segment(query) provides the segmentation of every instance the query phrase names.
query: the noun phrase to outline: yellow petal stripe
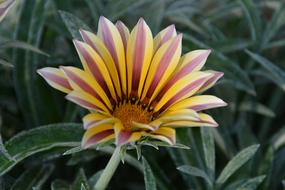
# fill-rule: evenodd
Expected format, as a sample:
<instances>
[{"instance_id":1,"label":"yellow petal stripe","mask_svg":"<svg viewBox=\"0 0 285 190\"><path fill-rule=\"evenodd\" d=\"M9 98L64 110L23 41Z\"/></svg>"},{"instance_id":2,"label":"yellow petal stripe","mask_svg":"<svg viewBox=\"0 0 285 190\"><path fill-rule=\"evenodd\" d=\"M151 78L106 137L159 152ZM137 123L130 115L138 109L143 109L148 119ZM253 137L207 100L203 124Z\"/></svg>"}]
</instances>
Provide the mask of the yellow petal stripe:
<instances>
[{"instance_id":1,"label":"yellow petal stripe","mask_svg":"<svg viewBox=\"0 0 285 190\"><path fill-rule=\"evenodd\" d=\"M68 79L69 82L74 90L80 91L84 91L84 92L89 94L103 103L103 104L107 106L109 110L112 110L112 106L110 100L104 91L95 79L89 74L80 69L73 67L69 67L71 66L67 67L60 67L63 71Z\"/></svg>"},{"instance_id":2,"label":"yellow petal stripe","mask_svg":"<svg viewBox=\"0 0 285 190\"><path fill-rule=\"evenodd\" d=\"M199 113L199 120L191 121L192 120L182 121L184 120L171 122L164 124L163 125L163 126L172 127L172 128L181 127L204 127L202 126L209 127L217 127L218 125L214 119L209 115L204 113Z\"/></svg>"},{"instance_id":3,"label":"yellow petal stripe","mask_svg":"<svg viewBox=\"0 0 285 190\"><path fill-rule=\"evenodd\" d=\"M174 110L187 109L185 108L191 109L197 111L199 111L207 109L225 106L228 105L222 100L221 99L211 95L198 95L200 96L196 96L184 99L180 101L168 108L168 110Z\"/></svg>"},{"instance_id":4,"label":"yellow petal stripe","mask_svg":"<svg viewBox=\"0 0 285 190\"><path fill-rule=\"evenodd\" d=\"M143 87L144 83L149 67L152 58L153 48L153 41L152 34L149 28L146 24L142 18L139 21L132 31L128 41L127 48L127 58L128 80L128 93L130 97L134 97L139 98Z\"/></svg>"},{"instance_id":5,"label":"yellow petal stripe","mask_svg":"<svg viewBox=\"0 0 285 190\"><path fill-rule=\"evenodd\" d=\"M110 111L104 104L93 96L83 91L77 90L78 91L73 91L66 96L66 100L67 99L87 109L91 110L102 111L106 114L110 115L111 112Z\"/></svg>"},{"instance_id":6,"label":"yellow petal stripe","mask_svg":"<svg viewBox=\"0 0 285 190\"><path fill-rule=\"evenodd\" d=\"M181 57L178 70L180 70L176 72L178 72L183 69L187 72L189 73L190 72L199 71L204 65L211 51L209 50L196 50L188 53Z\"/></svg>"},{"instance_id":7,"label":"yellow petal stripe","mask_svg":"<svg viewBox=\"0 0 285 190\"><path fill-rule=\"evenodd\" d=\"M124 46L125 51L126 51L128 39L130 34L129 29L125 26L123 22L119 21L117 21L115 25L117 28L121 36Z\"/></svg>"},{"instance_id":8,"label":"yellow petal stripe","mask_svg":"<svg viewBox=\"0 0 285 190\"><path fill-rule=\"evenodd\" d=\"M205 83L203 85L199 90L197 93L201 93L205 91L215 85L215 84L223 75L223 73L222 72L212 71L206 71L204 72L211 73L212 75L212 77Z\"/></svg>"},{"instance_id":9,"label":"yellow petal stripe","mask_svg":"<svg viewBox=\"0 0 285 190\"><path fill-rule=\"evenodd\" d=\"M158 49L153 58L150 67L149 72L147 76L141 99L143 99L145 103L150 101L155 97L159 90L165 83L171 74L172 74L176 67L178 63L181 53L181 43L182 35L178 35L177 37L173 38L164 44Z\"/></svg>"},{"instance_id":10,"label":"yellow petal stripe","mask_svg":"<svg viewBox=\"0 0 285 190\"><path fill-rule=\"evenodd\" d=\"M83 121L84 125L84 129L87 129L98 126L99 125L108 123L111 124L117 121L117 119L116 118L101 114L102 113L91 113L89 114L85 116L84 115Z\"/></svg>"},{"instance_id":11,"label":"yellow petal stripe","mask_svg":"<svg viewBox=\"0 0 285 190\"><path fill-rule=\"evenodd\" d=\"M168 107L181 100L185 98L189 97L199 90L202 85L208 80L208 78L212 76L210 73L198 72L194 72L187 75L176 82L171 86L157 103L157 104L154 108L155 113L161 109L161 107L164 111ZM191 81L190 83L188 82Z\"/></svg>"},{"instance_id":12,"label":"yellow petal stripe","mask_svg":"<svg viewBox=\"0 0 285 190\"><path fill-rule=\"evenodd\" d=\"M104 124L88 129L85 133L82 140L82 146L83 148L87 148L95 144L96 144L100 143L105 142L114 138L115 137L113 127L113 125L107 124Z\"/></svg>"},{"instance_id":13,"label":"yellow petal stripe","mask_svg":"<svg viewBox=\"0 0 285 190\"><path fill-rule=\"evenodd\" d=\"M69 83L65 75L64 76L64 72L59 69L55 68L48 67L41 69L37 70L37 71L46 81L49 85L58 90L63 91L61 92L67 93L71 92L72 88Z\"/></svg>"},{"instance_id":14,"label":"yellow petal stripe","mask_svg":"<svg viewBox=\"0 0 285 190\"><path fill-rule=\"evenodd\" d=\"M114 126L115 133L116 139L116 144L118 145L122 145L131 142L138 141L142 136L142 132L135 132L127 130L126 130L121 122L116 122Z\"/></svg>"},{"instance_id":15,"label":"yellow petal stripe","mask_svg":"<svg viewBox=\"0 0 285 190\"><path fill-rule=\"evenodd\" d=\"M119 71L117 71L115 63L110 53L107 48L103 42L99 37L92 33L84 30L80 30L81 35L84 41L88 44L100 55L109 71L113 83L116 89L116 93L120 99L122 97L121 92L120 82L119 77Z\"/></svg>"},{"instance_id":16,"label":"yellow petal stripe","mask_svg":"<svg viewBox=\"0 0 285 190\"><path fill-rule=\"evenodd\" d=\"M145 135L145 136L149 136L149 137L163 141L171 145L174 145L176 142L176 133L175 129L168 127L161 127L156 130L150 133Z\"/></svg>"},{"instance_id":17,"label":"yellow petal stripe","mask_svg":"<svg viewBox=\"0 0 285 190\"><path fill-rule=\"evenodd\" d=\"M105 64L101 58L88 44L75 40L74 39L74 43L84 68L87 72L91 74L100 85L103 89L110 99L116 100L116 96L112 81L107 68Z\"/></svg>"},{"instance_id":18,"label":"yellow petal stripe","mask_svg":"<svg viewBox=\"0 0 285 190\"><path fill-rule=\"evenodd\" d=\"M99 20L98 31L98 35L104 43L113 58L114 61L117 69L118 72L119 70L119 76L123 93L126 95L127 93L126 69L125 59L125 55L123 43L119 32L117 28L116 28L114 24L104 17L101 16Z\"/></svg>"},{"instance_id":19,"label":"yellow petal stripe","mask_svg":"<svg viewBox=\"0 0 285 190\"><path fill-rule=\"evenodd\" d=\"M171 25L161 31L155 36L154 41L154 52L156 52L161 46L162 45L169 40L177 35L176 30L174 25Z\"/></svg>"}]
</instances>

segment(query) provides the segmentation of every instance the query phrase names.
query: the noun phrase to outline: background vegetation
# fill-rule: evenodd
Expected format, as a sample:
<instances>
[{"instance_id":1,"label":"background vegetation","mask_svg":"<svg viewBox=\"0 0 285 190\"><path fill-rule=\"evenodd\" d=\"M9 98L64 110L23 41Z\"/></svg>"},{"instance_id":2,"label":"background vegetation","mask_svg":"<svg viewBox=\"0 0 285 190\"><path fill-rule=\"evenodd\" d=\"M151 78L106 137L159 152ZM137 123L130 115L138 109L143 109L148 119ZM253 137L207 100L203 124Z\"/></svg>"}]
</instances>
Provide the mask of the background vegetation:
<instances>
[{"instance_id":1,"label":"background vegetation","mask_svg":"<svg viewBox=\"0 0 285 190\"><path fill-rule=\"evenodd\" d=\"M60 65L80 65L71 38L78 38L78 28L86 28L96 32L99 15L103 15L113 21L120 19L132 28L140 17L144 17L154 34L173 22L179 32L183 33L183 48L185 52L200 48L211 48L212 52L205 67L224 72L226 76L207 94L214 94L229 103L229 107L216 109L210 112L221 126L217 129L199 128L177 130L179 142L190 147L190 150L159 147L159 152L152 147L144 147L142 153L145 159L137 161L135 150L129 151L124 164L121 164L110 184L109 189L123 190L132 189L164 190L201 189L231 190L240 189L252 190L283 189L285 174L285 127L284 107L285 75L284 67L285 55L285 6L282 0L261 1L243 0L155 0L85 0L81 1L71 0L19 0L0 25L0 125L1 129L0 148L0 189L22 190L27 189L50 189L54 190L81 189L91 189L113 150L111 146L96 150L79 151L78 147L82 136L81 118L85 112L64 99L64 95L49 87L35 72L37 68L49 66L56 67Z\"/></svg>"}]
</instances>

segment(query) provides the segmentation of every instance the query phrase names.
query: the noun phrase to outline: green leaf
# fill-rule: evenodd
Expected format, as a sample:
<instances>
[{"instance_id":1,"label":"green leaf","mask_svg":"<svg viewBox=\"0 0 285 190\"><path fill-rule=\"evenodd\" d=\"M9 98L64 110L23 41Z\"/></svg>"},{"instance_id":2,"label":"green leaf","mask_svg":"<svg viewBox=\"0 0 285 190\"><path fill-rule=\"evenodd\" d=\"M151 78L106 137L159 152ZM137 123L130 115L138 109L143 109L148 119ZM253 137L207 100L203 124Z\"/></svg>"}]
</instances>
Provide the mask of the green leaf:
<instances>
[{"instance_id":1,"label":"green leaf","mask_svg":"<svg viewBox=\"0 0 285 190\"><path fill-rule=\"evenodd\" d=\"M82 189L82 187L86 190L92 190L90 185L86 177L84 170L81 168L80 168L78 173L73 183L72 188L73 190L77 190Z\"/></svg>"},{"instance_id":2,"label":"green leaf","mask_svg":"<svg viewBox=\"0 0 285 190\"><path fill-rule=\"evenodd\" d=\"M0 58L0 66L2 66L6 68L14 68L14 66L11 62L10 64L9 62L4 60Z\"/></svg>"},{"instance_id":3,"label":"green leaf","mask_svg":"<svg viewBox=\"0 0 285 190\"><path fill-rule=\"evenodd\" d=\"M270 40L274 37L282 25L284 25L285 19L285 6L283 3L275 12L270 21L267 25L265 31L263 32L262 43L262 47L265 47Z\"/></svg>"},{"instance_id":4,"label":"green leaf","mask_svg":"<svg viewBox=\"0 0 285 190\"><path fill-rule=\"evenodd\" d=\"M67 182L60 180L56 180L52 182L51 185L51 190L70 190L70 186Z\"/></svg>"},{"instance_id":5,"label":"green leaf","mask_svg":"<svg viewBox=\"0 0 285 190\"><path fill-rule=\"evenodd\" d=\"M80 34L79 29L84 29L90 31L92 31L84 22L72 14L61 10L59 11L58 11L65 25L72 36L73 38L78 39L82 39Z\"/></svg>"},{"instance_id":6,"label":"green leaf","mask_svg":"<svg viewBox=\"0 0 285 190\"><path fill-rule=\"evenodd\" d=\"M36 166L28 169L16 180L11 188L11 190L25 190L36 189L41 188L41 187L48 178L52 172L54 168L52 165L46 165L42 166Z\"/></svg>"},{"instance_id":7,"label":"green leaf","mask_svg":"<svg viewBox=\"0 0 285 190\"><path fill-rule=\"evenodd\" d=\"M82 127L80 124L70 123L60 123L58 124L54 124L43 126L37 128L22 132L11 139L5 143L5 147L14 160L15 161L7 161L3 160L3 155L0 155L0 176L4 174L8 171L15 165L22 160L36 153L54 148L55 147L74 147L79 145L84 132Z\"/></svg>"},{"instance_id":8,"label":"green leaf","mask_svg":"<svg viewBox=\"0 0 285 190\"><path fill-rule=\"evenodd\" d=\"M84 184L81 184L81 190L87 190L87 189Z\"/></svg>"},{"instance_id":9,"label":"green leaf","mask_svg":"<svg viewBox=\"0 0 285 190\"><path fill-rule=\"evenodd\" d=\"M9 154L6 149L3 143L1 133L0 136L0 155L1 155L0 159L3 159L3 162L6 162L13 161L13 159ZM1 160L0 163L2 162Z\"/></svg>"},{"instance_id":10,"label":"green leaf","mask_svg":"<svg viewBox=\"0 0 285 190\"><path fill-rule=\"evenodd\" d=\"M258 149L260 145L256 144L258 145L253 145L246 148L241 151L235 156L230 160L221 173L216 181L217 184L222 184L226 182L229 177L233 174L243 165L253 156Z\"/></svg>"},{"instance_id":11,"label":"green leaf","mask_svg":"<svg viewBox=\"0 0 285 190\"><path fill-rule=\"evenodd\" d=\"M239 103L238 107L237 108L235 103L231 103L230 106L232 110L236 110L236 109L241 112L251 112L263 115L269 117L275 117L275 114L271 109L260 103L256 102L254 100L252 101L244 101Z\"/></svg>"},{"instance_id":12,"label":"green leaf","mask_svg":"<svg viewBox=\"0 0 285 190\"><path fill-rule=\"evenodd\" d=\"M117 20L120 16L124 15L127 11L132 10L141 5L145 3L147 1L145 0L126 0L122 1L116 1L110 2L104 11L112 21Z\"/></svg>"},{"instance_id":13,"label":"green leaf","mask_svg":"<svg viewBox=\"0 0 285 190\"><path fill-rule=\"evenodd\" d=\"M265 69L268 71L268 75L270 75L270 77L274 83L278 85L284 92L285 90L285 72L274 64L265 58L248 50L244 51L254 60L258 63Z\"/></svg>"},{"instance_id":14,"label":"green leaf","mask_svg":"<svg viewBox=\"0 0 285 190\"><path fill-rule=\"evenodd\" d=\"M255 190L259 185L260 184L262 183L266 176L267 175L262 175L254 178L242 180L237 181L225 188L225 190Z\"/></svg>"},{"instance_id":15,"label":"green leaf","mask_svg":"<svg viewBox=\"0 0 285 190\"><path fill-rule=\"evenodd\" d=\"M215 59L212 58L210 67L213 69L224 72L225 76L224 75L225 80L223 81L227 81L233 83L234 87L238 89L243 90L252 95L256 95L255 91L254 86L247 74L237 63L223 54L219 52L214 50L213 53ZM198 39L190 35L186 34L183 35L183 36L185 40L189 41L193 43L199 47L202 48L212 49L211 47Z\"/></svg>"},{"instance_id":16,"label":"green leaf","mask_svg":"<svg viewBox=\"0 0 285 190\"><path fill-rule=\"evenodd\" d=\"M32 127L38 125L41 117L39 113L39 108L36 103L36 87L35 83L36 71L36 65L39 63L34 63L35 56L32 52L25 50L15 48L17 49L13 49L13 56L14 72L13 74L15 83L17 98L25 120L27 126ZM50 1L42 0L24 0L19 20L16 31L15 38L18 41L25 42L33 46L38 48L41 44L39 42L42 36L44 24L47 12L47 5Z\"/></svg>"},{"instance_id":17,"label":"green leaf","mask_svg":"<svg viewBox=\"0 0 285 190\"><path fill-rule=\"evenodd\" d=\"M259 13L256 5L253 1L249 0L239 0L239 2L241 5L245 13L246 19L247 19L249 23L249 27L251 34L252 40L255 41L259 40L260 39L261 31L261 22Z\"/></svg>"},{"instance_id":18,"label":"green leaf","mask_svg":"<svg viewBox=\"0 0 285 190\"><path fill-rule=\"evenodd\" d=\"M89 183L92 187L95 186L95 185L100 177L104 170L103 169L98 171L94 174L94 175L90 177L88 181Z\"/></svg>"},{"instance_id":19,"label":"green leaf","mask_svg":"<svg viewBox=\"0 0 285 190\"><path fill-rule=\"evenodd\" d=\"M37 47L35 47L35 46L25 42L15 40L13 41L8 41L4 43L0 44L0 49L2 48L6 49L4 48L19 48L25 50L31 51L45 56L49 56L50 55L41 50Z\"/></svg>"},{"instance_id":20,"label":"green leaf","mask_svg":"<svg viewBox=\"0 0 285 190\"><path fill-rule=\"evenodd\" d=\"M213 129L212 128L202 127L200 128L203 147L204 157L207 169L207 171L213 182L215 178L215 144L214 140Z\"/></svg>"},{"instance_id":21,"label":"green leaf","mask_svg":"<svg viewBox=\"0 0 285 190\"><path fill-rule=\"evenodd\" d=\"M157 188L156 189L156 184L154 176L149 164L148 164L147 160L143 157L142 156L142 160L144 171L143 169L144 173L144 178L145 186L145 190L156 190Z\"/></svg>"},{"instance_id":22,"label":"green leaf","mask_svg":"<svg viewBox=\"0 0 285 190\"><path fill-rule=\"evenodd\" d=\"M273 146L275 150L277 150L284 145L285 145L285 129L284 124L279 131L277 131L275 135L273 135L270 141L272 146Z\"/></svg>"},{"instance_id":23,"label":"green leaf","mask_svg":"<svg viewBox=\"0 0 285 190\"><path fill-rule=\"evenodd\" d=\"M186 174L188 174L192 176L201 177L203 178L210 187L212 187L212 182L209 176L202 170L196 167L187 165L182 165L184 166L179 166L177 169L182 172Z\"/></svg>"},{"instance_id":24,"label":"green leaf","mask_svg":"<svg viewBox=\"0 0 285 190\"><path fill-rule=\"evenodd\" d=\"M63 153L63 155L68 155L73 154L79 152L83 151L82 150L82 147L81 146L77 146L77 147L72 148Z\"/></svg>"},{"instance_id":25,"label":"green leaf","mask_svg":"<svg viewBox=\"0 0 285 190\"><path fill-rule=\"evenodd\" d=\"M185 149L190 149L190 147L183 144L177 143L175 145L171 145L165 142L153 140L147 140L143 141L139 144L144 145L146 145L154 147L155 149L159 149L159 146L164 147L174 148Z\"/></svg>"}]
</instances>

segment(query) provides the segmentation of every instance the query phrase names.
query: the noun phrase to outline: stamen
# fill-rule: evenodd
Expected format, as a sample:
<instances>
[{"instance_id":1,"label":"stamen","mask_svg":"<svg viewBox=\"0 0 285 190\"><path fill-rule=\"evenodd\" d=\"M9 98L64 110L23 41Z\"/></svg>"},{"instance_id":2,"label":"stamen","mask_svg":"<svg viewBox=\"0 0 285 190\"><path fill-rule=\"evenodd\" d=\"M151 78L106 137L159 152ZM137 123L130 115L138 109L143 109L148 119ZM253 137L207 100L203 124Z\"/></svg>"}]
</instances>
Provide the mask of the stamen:
<instances>
[{"instance_id":1,"label":"stamen","mask_svg":"<svg viewBox=\"0 0 285 190\"><path fill-rule=\"evenodd\" d=\"M139 105L133 104L124 104L120 106L119 106L114 110L113 115L115 117L119 119L120 119L124 126L127 130L132 130L132 122L142 123L146 124L150 122L152 117L152 113L145 110Z\"/></svg>"}]
</instances>

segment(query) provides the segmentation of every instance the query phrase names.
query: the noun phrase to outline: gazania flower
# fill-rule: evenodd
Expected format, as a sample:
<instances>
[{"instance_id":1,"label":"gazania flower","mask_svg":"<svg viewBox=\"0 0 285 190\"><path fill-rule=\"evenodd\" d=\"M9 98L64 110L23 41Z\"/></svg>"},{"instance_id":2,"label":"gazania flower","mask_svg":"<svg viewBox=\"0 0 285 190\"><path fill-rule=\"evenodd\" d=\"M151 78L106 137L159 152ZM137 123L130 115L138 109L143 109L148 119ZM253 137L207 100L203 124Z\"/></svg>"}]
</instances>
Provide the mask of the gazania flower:
<instances>
[{"instance_id":1,"label":"gazania flower","mask_svg":"<svg viewBox=\"0 0 285 190\"><path fill-rule=\"evenodd\" d=\"M169 26L157 34L154 38L148 26L141 18L131 32L120 20L115 25L106 18L100 17L97 35L85 30L80 30L83 41L73 40L84 69L64 65L59 68L45 68L38 70L39 74L53 87L67 94L66 98L71 101L91 111L83 119L85 132L82 142L83 149L93 145L115 139L117 146L146 139L161 140L173 146L176 142L175 128L188 127L205 126L214 127L219 126L210 115L200 112L204 110L227 105L224 101L214 96L200 94L212 86L224 73L208 70L200 72L211 50L197 50L189 52L181 57L182 35L177 33L173 24Z\"/></svg>"}]
</instances>

